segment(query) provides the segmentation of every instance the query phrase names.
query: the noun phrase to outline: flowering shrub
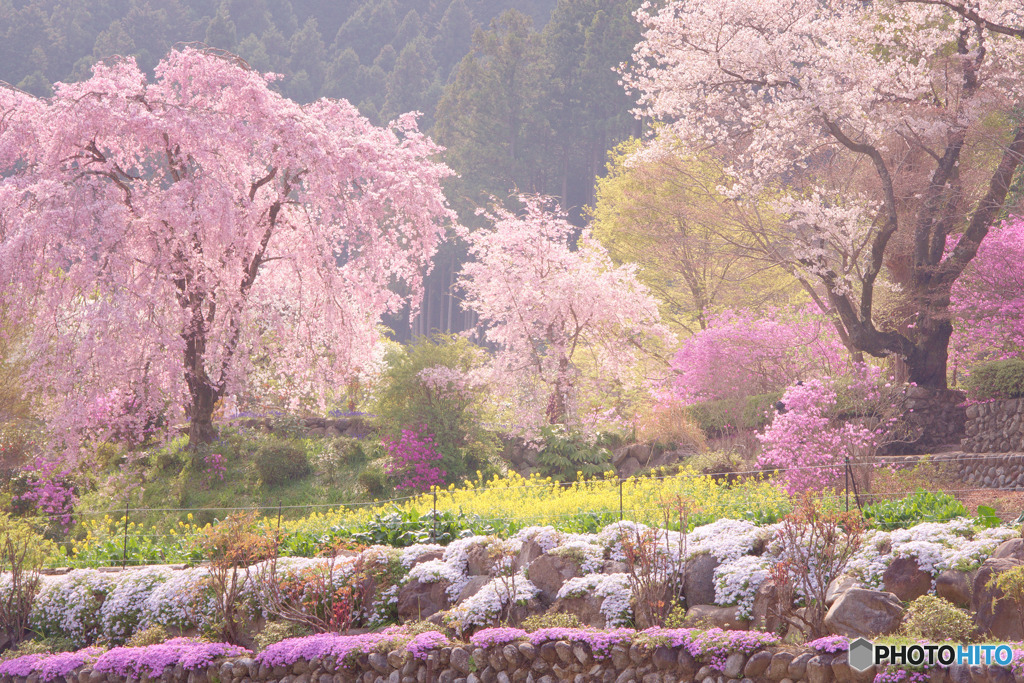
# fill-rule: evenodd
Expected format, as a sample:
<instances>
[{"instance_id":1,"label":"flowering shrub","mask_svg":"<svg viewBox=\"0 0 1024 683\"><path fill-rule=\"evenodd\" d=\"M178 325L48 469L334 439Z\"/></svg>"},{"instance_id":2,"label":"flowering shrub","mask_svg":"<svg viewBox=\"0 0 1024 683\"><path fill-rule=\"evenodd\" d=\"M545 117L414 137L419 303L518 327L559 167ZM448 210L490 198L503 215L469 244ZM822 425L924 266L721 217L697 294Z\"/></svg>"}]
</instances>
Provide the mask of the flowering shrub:
<instances>
[{"instance_id":1,"label":"flowering shrub","mask_svg":"<svg viewBox=\"0 0 1024 683\"><path fill-rule=\"evenodd\" d=\"M57 653L46 656L33 666L33 673L36 673L41 681L63 680L78 669L93 662L102 654L103 650L97 647L91 647L74 652Z\"/></svg>"},{"instance_id":2,"label":"flowering shrub","mask_svg":"<svg viewBox=\"0 0 1024 683\"><path fill-rule=\"evenodd\" d=\"M717 566L714 571L715 603L719 605L735 605L739 606L738 617L746 619L751 615L757 590L769 575L772 560L764 557L744 556Z\"/></svg>"},{"instance_id":3,"label":"flowering shrub","mask_svg":"<svg viewBox=\"0 0 1024 683\"><path fill-rule=\"evenodd\" d=\"M512 576L512 581L500 576L493 579L486 584L474 595L458 604L449 610L446 618L449 625L459 633L463 633L476 626L483 626L491 623L514 605L524 604L538 595L539 589L527 579L524 573L520 572Z\"/></svg>"},{"instance_id":4,"label":"flowering shrub","mask_svg":"<svg viewBox=\"0 0 1024 683\"><path fill-rule=\"evenodd\" d=\"M1024 277L1020 265L1024 257L1024 218L1018 216L990 228L989 232L978 248L977 254L952 289L951 305L954 333L951 342L951 354L954 367L965 368L980 360L995 360L1019 355L1024 349Z\"/></svg>"},{"instance_id":5,"label":"flowering shrub","mask_svg":"<svg viewBox=\"0 0 1024 683\"><path fill-rule=\"evenodd\" d=\"M30 618L31 627L45 637L60 636L67 638L76 646L81 647L92 644L102 633L101 611L102 603L116 585L111 575L87 570L75 570L60 580L45 580L33 606Z\"/></svg>"},{"instance_id":6,"label":"flowering shrub","mask_svg":"<svg viewBox=\"0 0 1024 683\"><path fill-rule=\"evenodd\" d=\"M104 600L100 609L100 617L102 632L112 644L123 644L134 634L143 618L147 601L157 586L169 579L169 572L163 569L147 569L120 572L114 582L114 586Z\"/></svg>"},{"instance_id":7,"label":"flowering shrub","mask_svg":"<svg viewBox=\"0 0 1024 683\"><path fill-rule=\"evenodd\" d=\"M849 367L849 355L830 322L820 312L808 307L804 310L726 311L711 318L709 326L685 340L670 363L675 375L670 386L661 393L661 399L689 405L698 402L740 397L777 391L797 381L836 375Z\"/></svg>"},{"instance_id":8,"label":"flowering shrub","mask_svg":"<svg viewBox=\"0 0 1024 683\"><path fill-rule=\"evenodd\" d=\"M571 598L592 595L602 599L600 610L606 620L606 625L610 628L621 626L629 621L631 614L631 594L629 577L623 573L592 574L567 580L562 586L557 594L557 598Z\"/></svg>"},{"instance_id":9,"label":"flowering shrub","mask_svg":"<svg viewBox=\"0 0 1024 683\"><path fill-rule=\"evenodd\" d=\"M211 643L188 638L176 638L160 644L142 647L118 647L110 650L99 656L92 666L97 671L114 673L120 676L140 680L145 677L158 678L166 668L181 665L186 672L208 667L217 657L231 657L252 654L248 649L224 643Z\"/></svg>"},{"instance_id":10,"label":"flowering shrub","mask_svg":"<svg viewBox=\"0 0 1024 683\"><path fill-rule=\"evenodd\" d=\"M780 469L791 494L809 490L818 490L842 480L846 458L853 462L871 461L880 447L902 437L899 433L900 401L903 389L883 380L880 369L861 365L851 377L841 381L812 379L789 387L781 398L786 410L776 416L764 433L758 437L764 447L758 463L761 468ZM848 406L857 410L856 418L838 415Z\"/></svg>"},{"instance_id":11,"label":"flowering shrub","mask_svg":"<svg viewBox=\"0 0 1024 683\"><path fill-rule=\"evenodd\" d=\"M443 484L447 473L437 465L444 457L435 447L433 435L427 433L425 427L421 427L417 430L402 429L399 439L385 442L390 461L387 467L387 473L395 480L397 491L410 491L419 492L428 491L433 487Z\"/></svg>"},{"instance_id":12,"label":"flowering shrub","mask_svg":"<svg viewBox=\"0 0 1024 683\"><path fill-rule=\"evenodd\" d=\"M210 589L209 572L204 566L182 571L172 572L167 580L155 586L147 598L139 628L144 629L154 626L184 630L196 629L205 630L211 629L216 622L217 607L215 599Z\"/></svg>"},{"instance_id":13,"label":"flowering shrub","mask_svg":"<svg viewBox=\"0 0 1024 683\"><path fill-rule=\"evenodd\" d=\"M340 663L350 656L373 652L380 643L390 638L391 634L385 632L354 635L341 635L333 633L325 633L302 637L286 639L270 645L256 656L257 661L268 666L290 666L299 660L314 661L330 656Z\"/></svg>"},{"instance_id":14,"label":"flowering shrub","mask_svg":"<svg viewBox=\"0 0 1024 683\"><path fill-rule=\"evenodd\" d=\"M48 460L40 457L35 460L32 465L24 470L15 483L15 487L19 492L12 497L16 509L32 509L58 523L66 530L70 528L73 520L72 516L77 499L71 469L63 468L58 460Z\"/></svg>"}]
</instances>

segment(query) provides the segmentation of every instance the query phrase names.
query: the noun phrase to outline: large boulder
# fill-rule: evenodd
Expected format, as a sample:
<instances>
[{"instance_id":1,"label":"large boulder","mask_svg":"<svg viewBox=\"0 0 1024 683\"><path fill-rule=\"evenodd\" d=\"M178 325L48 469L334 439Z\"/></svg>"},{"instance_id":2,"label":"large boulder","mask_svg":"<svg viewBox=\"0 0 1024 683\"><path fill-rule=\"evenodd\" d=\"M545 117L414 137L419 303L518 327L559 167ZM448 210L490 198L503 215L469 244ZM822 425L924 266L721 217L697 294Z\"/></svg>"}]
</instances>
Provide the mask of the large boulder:
<instances>
[{"instance_id":1,"label":"large boulder","mask_svg":"<svg viewBox=\"0 0 1024 683\"><path fill-rule=\"evenodd\" d=\"M959 607L966 608L970 607L975 572L966 572L952 569L941 572L936 579L936 595L950 602Z\"/></svg>"},{"instance_id":2,"label":"large boulder","mask_svg":"<svg viewBox=\"0 0 1024 683\"><path fill-rule=\"evenodd\" d=\"M1024 562L1024 538L1014 538L1003 542L996 548L991 557L998 559L1012 559L1020 562Z\"/></svg>"},{"instance_id":3,"label":"large boulder","mask_svg":"<svg viewBox=\"0 0 1024 683\"><path fill-rule=\"evenodd\" d=\"M838 598L841 595L850 589L860 587L859 582L851 576L845 574L838 577L831 582L828 587L826 593L825 603L827 607L831 607Z\"/></svg>"},{"instance_id":4,"label":"large boulder","mask_svg":"<svg viewBox=\"0 0 1024 683\"><path fill-rule=\"evenodd\" d=\"M720 565L719 559L710 554L700 554L693 557L686 562L684 570L684 592L687 606L708 605L713 604L715 600L714 570Z\"/></svg>"},{"instance_id":5,"label":"large boulder","mask_svg":"<svg viewBox=\"0 0 1024 683\"><path fill-rule=\"evenodd\" d=\"M715 627L725 630L749 630L751 620L739 618L739 607L735 606L726 607L704 604L699 604L691 607L686 611L685 625L698 628Z\"/></svg>"},{"instance_id":6,"label":"large boulder","mask_svg":"<svg viewBox=\"0 0 1024 683\"><path fill-rule=\"evenodd\" d=\"M902 601L909 602L928 593L931 587L932 578L930 573L921 569L916 559L911 557L896 557L891 561L882 578L885 590L893 594Z\"/></svg>"},{"instance_id":7,"label":"large boulder","mask_svg":"<svg viewBox=\"0 0 1024 683\"><path fill-rule=\"evenodd\" d=\"M600 608L603 602L603 598L591 595L581 597L569 598L561 598L555 601L550 610L554 613L563 613L575 614L583 625L601 629L605 628L606 619Z\"/></svg>"},{"instance_id":8,"label":"large boulder","mask_svg":"<svg viewBox=\"0 0 1024 683\"><path fill-rule=\"evenodd\" d=\"M490 576L471 576L460 592L455 601L460 603L475 595L487 584L492 580Z\"/></svg>"},{"instance_id":9,"label":"large boulder","mask_svg":"<svg viewBox=\"0 0 1024 683\"><path fill-rule=\"evenodd\" d=\"M1021 561L1007 557L999 558L991 557L984 562L975 575L970 605L978 628L983 634L995 639L1006 641L1017 641L1024 640L1024 629L1022 629L1020 614L1024 606L1004 596L1003 592L993 586L988 585L992 578L1002 572L1010 570L1021 565Z\"/></svg>"},{"instance_id":10,"label":"large boulder","mask_svg":"<svg viewBox=\"0 0 1024 683\"><path fill-rule=\"evenodd\" d=\"M756 590L751 612L750 628L754 630L772 633L778 632L782 625L782 621L778 615L779 590L773 579L765 579Z\"/></svg>"},{"instance_id":11,"label":"large boulder","mask_svg":"<svg viewBox=\"0 0 1024 683\"><path fill-rule=\"evenodd\" d=\"M904 610L898 598L891 593L858 588L848 590L838 597L825 616L825 625L831 633L852 638L860 637L871 638L875 636L893 633L898 629L903 616Z\"/></svg>"},{"instance_id":12,"label":"large boulder","mask_svg":"<svg viewBox=\"0 0 1024 683\"><path fill-rule=\"evenodd\" d=\"M545 604L550 604L555 601L558 591L567 580L574 577L580 576L580 567L574 560L558 555L546 554L540 556L527 567L527 575L529 579L540 591L539 599Z\"/></svg>"},{"instance_id":13,"label":"large boulder","mask_svg":"<svg viewBox=\"0 0 1024 683\"><path fill-rule=\"evenodd\" d=\"M400 589L398 596L398 616L402 622L422 620L449 607L449 602L447 592L448 583L444 581L428 583L421 583L418 579L413 579Z\"/></svg>"},{"instance_id":14,"label":"large boulder","mask_svg":"<svg viewBox=\"0 0 1024 683\"><path fill-rule=\"evenodd\" d=\"M483 543L479 543L471 546L468 551L467 556L467 573L471 576L489 576L494 563L494 559L491 555L487 545Z\"/></svg>"}]
</instances>

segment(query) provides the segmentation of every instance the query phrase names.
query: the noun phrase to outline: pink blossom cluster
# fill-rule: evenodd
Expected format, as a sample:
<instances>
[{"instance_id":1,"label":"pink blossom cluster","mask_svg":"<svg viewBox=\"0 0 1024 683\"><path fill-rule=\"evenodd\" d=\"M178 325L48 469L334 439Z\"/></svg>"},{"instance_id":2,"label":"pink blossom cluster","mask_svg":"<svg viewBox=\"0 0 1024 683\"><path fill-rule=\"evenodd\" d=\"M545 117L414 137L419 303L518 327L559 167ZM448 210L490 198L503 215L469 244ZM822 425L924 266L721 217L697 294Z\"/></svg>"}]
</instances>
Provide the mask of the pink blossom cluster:
<instances>
[{"instance_id":1,"label":"pink blossom cluster","mask_svg":"<svg viewBox=\"0 0 1024 683\"><path fill-rule=\"evenodd\" d=\"M32 674L40 663L50 656L46 654L30 654L6 660L0 660L0 676L5 675L20 677L26 677Z\"/></svg>"},{"instance_id":2,"label":"pink blossom cluster","mask_svg":"<svg viewBox=\"0 0 1024 683\"><path fill-rule=\"evenodd\" d=\"M412 638L406 643L405 648L408 651L417 659L426 659L430 651L442 648L450 645L450 641L444 634L437 631L430 631L418 634Z\"/></svg>"},{"instance_id":3,"label":"pink blossom cluster","mask_svg":"<svg viewBox=\"0 0 1024 683\"><path fill-rule=\"evenodd\" d=\"M72 516L77 499L71 480L72 473L70 469L65 468L56 460L37 458L30 468L25 469L26 481L29 489L16 496L16 500L30 504L39 512L60 523L65 530L71 527Z\"/></svg>"},{"instance_id":4,"label":"pink blossom cluster","mask_svg":"<svg viewBox=\"0 0 1024 683\"><path fill-rule=\"evenodd\" d=\"M784 412L777 415L763 434L758 437L762 444L762 451L757 464L763 469L780 469L790 494L833 484L842 478L846 460L859 461L872 456L884 442L898 419L897 399L904 389L884 380L879 369L868 366L858 366L850 376L841 379L814 379L789 387L783 395ZM857 404L873 413L867 420L839 419L835 414L840 380L845 394L855 397Z\"/></svg>"},{"instance_id":5,"label":"pink blossom cluster","mask_svg":"<svg viewBox=\"0 0 1024 683\"><path fill-rule=\"evenodd\" d=\"M952 359L957 368L967 371L970 365L979 361L1001 359L1024 354L1024 267L1024 217L1017 216L991 229L979 248L976 256L952 288L951 308L953 312L954 332L951 342Z\"/></svg>"},{"instance_id":6,"label":"pink blossom cluster","mask_svg":"<svg viewBox=\"0 0 1024 683\"><path fill-rule=\"evenodd\" d=\"M444 457L437 449L432 436L424 426L418 430L402 429L399 439L386 442L386 449L390 458L386 471L396 482L396 489L423 492L442 484L447 473L436 464Z\"/></svg>"},{"instance_id":7,"label":"pink blossom cluster","mask_svg":"<svg viewBox=\"0 0 1024 683\"><path fill-rule=\"evenodd\" d=\"M340 663L349 655L372 652L380 642L393 637L392 633L383 632L352 635L343 635L332 633L325 633L302 637L286 639L270 645L256 656L258 661L269 666L290 666L299 660L314 661L330 656Z\"/></svg>"},{"instance_id":8,"label":"pink blossom cluster","mask_svg":"<svg viewBox=\"0 0 1024 683\"><path fill-rule=\"evenodd\" d=\"M806 647L814 649L820 652L829 653L845 652L849 650L849 638L843 636L832 635L822 637L806 643Z\"/></svg>"},{"instance_id":9,"label":"pink blossom cluster","mask_svg":"<svg viewBox=\"0 0 1024 683\"><path fill-rule=\"evenodd\" d=\"M707 661L710 666L720 671L724 669L726 658L735 651L748 655L762 648L778 644L779 640L777 636L773 634L750 631L727 631L716 627L705 631L695 631L691 633L693 640L685 646L692 656L699 661Z\"/></svg>"},{"instance_id":10,"label":"pink blossom cluster","mask_svg":"<svg viewBox=\"0 0 1024 683\"><path fill-rule=\"evenodd\" d=\"M892 667L886 667L875 675L872 683L929 683L931 677L929 672L909 670L904 668Z\"/></svg>"},{"instance_id":11,"label":"pink blossom cluster","mask_svg":"<svg viewBox=\"0 0 1024 683\"><path fill-rule=\"evenodd\" d=\"M169 640L163 643L141 647L119 647L111 649L98 657L93 665L94 670L115 673L120 676L136 679L159 677L165 669L179 664L187 671L208 667L216 658L240 656L252 653L247 649L225 643L211 643L183 637Z\"/></svg>"},{"instance_id":12,"label":"pink blossom cluster","mask_svg":"<svg viewBox=\"0 0 1024 683\"><path fill-rule=\"evenodd\" d=\"M849 355L832 324L821 311L811 306L795 310L771 309L764 311L727 311L711 317L709 327L684 340L670 363L674 374L669 384L657 393L662 400L688 405L696 402L738 397L781 390L796 381L842 373L850 367Z\"/></svg>"},{"instance_id":13,"label":"pink blossom cluster","mask_svg":"<svg viewBox=\"0 0 1024 683\"><path fill-rule=\"evenodd\" d=\"M441 365L424 368L417 375L420 381L427 389L442 397L449 397L459 400L469 400L472 396L474 391L480 388L482 382L478 373L473 371L465 372L459 369Z\"/></svg>"},{"instance_id":14,"label":"pink blossom cluster","mask_svg":"<svg viewBox=\"0 0 1024 683\"><path fill-rule=\"evenodd\" d=\"M211 486L214 481L223 481L226 468L222 454L218 453L210 453L204 456L204 483L206 487Z\"/></svg>"},{"instance_id":15,"label":"pink blossom cluster","mask_svg":"<svg viewBox=\"0 0 1024 683\"><path fill-rule=\"evenodd\" d=\"M465 265L458 283L465 295L465 307L479 315L487 341L497 346L492 365L492 379L504 401L504 418L519 435L534 439L543 425L562 424L582 429L581 417L591 396L635 385L642 351L672 338L661 322L656 300L637 278L635 265L615 265L605 249L585 230L574 240L577 229L552 210L543 198L523 197L524 209L518 215L500 208L486 215L493 227L462 233L474 260Z\"/></svg>"}]
</instances>

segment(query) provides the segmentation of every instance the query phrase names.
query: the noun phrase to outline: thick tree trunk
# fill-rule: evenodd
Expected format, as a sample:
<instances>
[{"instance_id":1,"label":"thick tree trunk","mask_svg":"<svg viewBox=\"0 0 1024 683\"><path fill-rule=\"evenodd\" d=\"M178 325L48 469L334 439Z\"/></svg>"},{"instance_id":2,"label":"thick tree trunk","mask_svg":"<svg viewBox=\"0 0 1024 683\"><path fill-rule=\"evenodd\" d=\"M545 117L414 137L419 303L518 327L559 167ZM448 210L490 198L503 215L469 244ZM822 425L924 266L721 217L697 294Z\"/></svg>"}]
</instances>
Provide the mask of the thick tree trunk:
<instances>
[{"instance_id":1,"label":"thick tree trunk","mask_svg":"<svg viewBox=\"0 0 1024 683\"><path fill-rule=\"evenodd\" d=\"M198 383L194 389L190 387L191 398L189 435L189 445L193 450L199 446L213 442L217 437L217 431L213 424L213 414L216 406L217 396L213 388L204 383Z\"/></svg>"},{"instance_id":2,"label":"thick tree trunk","mask_svg":"<svg viewBox=\"0 0 1024 683\"><path fill-rule=\"evenodd\" d=\"M950 320L932 320L928 328L919 331L920 336L914 350L906 360L909 381L926 388L943 390L947 388L948 347L953 328Z\"/></svg>"}]
</instances>

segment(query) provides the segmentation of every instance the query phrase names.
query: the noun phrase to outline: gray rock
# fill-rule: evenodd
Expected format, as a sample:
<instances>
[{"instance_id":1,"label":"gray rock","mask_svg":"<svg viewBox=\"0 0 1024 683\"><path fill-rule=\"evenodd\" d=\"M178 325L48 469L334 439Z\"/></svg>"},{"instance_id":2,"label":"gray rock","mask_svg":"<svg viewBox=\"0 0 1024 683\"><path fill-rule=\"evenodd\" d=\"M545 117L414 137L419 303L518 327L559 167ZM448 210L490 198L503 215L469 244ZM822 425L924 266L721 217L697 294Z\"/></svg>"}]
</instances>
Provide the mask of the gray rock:
<instances>
[{"instance_id":1,"label":"gray rock","mask_svg":"<svg viewBox=\"0 0 1024 683\"><path fill-rule=\"evenodd\" d=\"M738 679L743 677L743 673L746 662L746 656L740 652L734 652L727 656L722 672L725 676L731 679Z\"/></svg>"},{"instance_id":2,"label":"gray rock","mask_svg":"<svg viewBox=\"0 0 1024 683\"><path fill-rule=\"evenodd\" d=\"M687 606L704 605L714 604L715 598L714 571L720 563L718 559L712 555L705 553L696 556L687 561L684 570L684 592Z\"/></svg>"},{"instance_id":3,"label":"gray rock","mask_svg":"<svg viewBox=\"0 0 1024 683\"><path fill-rule=\"evenodd\" d=\"M940 573L936 579L936 595L960 607L970 607L974 574L957 570L947 570Z\"/></svg>"},{"instance_id":4,"label":"gray rock","mask_svg":"<svg viewBox=\"0 0 1024 683\"><path fill-rule=\"evenodd\" d=\"M904 611L899 599L892 593L856 588L849 590L836 600L825 616L825 625L831 633L847 636L851 638L862 637L870 638L874 636L894 633L899 627Z\"/></svg>"},{"instance_id":5,"label":"gray rock","mask_svg":"<svg viewBox=\"0 0 1024 683\"><path fill-rule=\"evenodd\" d=\"M931 574L922 570L914 557L896 557L890 563L883 575L883 583L885 590L894 595L901 601L909 602L928 593L931 587Z\"/></svg>"},{"instance_id":6,"label":"gray rock","mask_svg":"<svg viewBox=\"0 0 1024 683\"><path fill-rule=\"evenodd\" d=\"M546 604L550 604L555 601L558 591L567 580L581 575L580 567L576 562L568 558L556 555L546 554L536 559L528 566L527 571L528 578L540 591L539 599Z\"/></svg>"}]
</instances>

